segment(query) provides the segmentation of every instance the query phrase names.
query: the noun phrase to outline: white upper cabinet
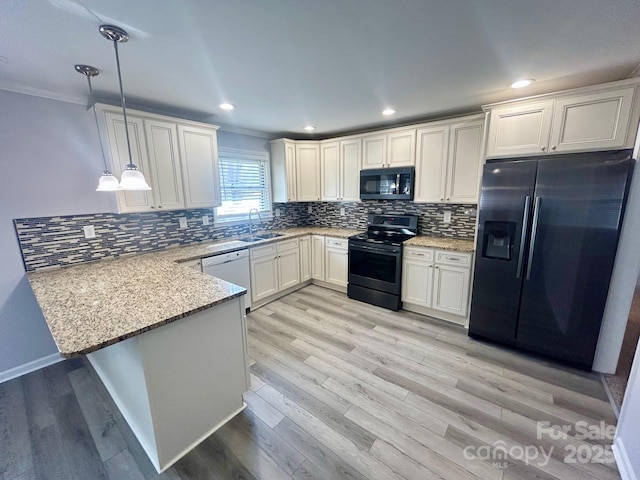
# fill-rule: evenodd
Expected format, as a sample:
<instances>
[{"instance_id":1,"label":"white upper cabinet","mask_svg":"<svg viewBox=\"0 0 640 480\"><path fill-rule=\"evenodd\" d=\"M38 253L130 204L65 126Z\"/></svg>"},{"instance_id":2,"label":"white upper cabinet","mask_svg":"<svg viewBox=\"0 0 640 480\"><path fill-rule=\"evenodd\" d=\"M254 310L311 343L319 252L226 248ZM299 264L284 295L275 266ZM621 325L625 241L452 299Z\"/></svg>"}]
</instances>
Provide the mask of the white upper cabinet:
<instances>
[{"instance_id":1,"label":"white upper cabinet","mask_svg":"<svg viewBox=\"0 0 640 480\"><path fill-rule=\"evenodd\" d=\"M296 155L295 154L295 142L288 139L279 139L271 141L271 177L273 201L281 203L297 201Z\"/></svg>"},{"instance_id":2,"label":"white upper cabinet","mask_svg":"<svg viewBox=\"0 0 640 480\"><path fill-rule=\"evenodd\" d=\"M479 193L482 164L482 147L484 127L484 120L480 119L451 125L447 175L446 202L457 203L477 203Z\"/></svg>"},{"instance_id":3,"label":"white upper cabinet","mask_svg":"<svg viewBox=\"0 0 640 480\"><path fill-rule=\"evenodd\" d=\"M416 129L409 129L391 133L387 135L387 167L392 167L413 166L415 163Z\"/></svg>"},{"instance_id":4,"label":"white upper cabinet","mask_svg":"<svg viewBox=\"0 0 640 480\"><path fill-rule=\"evenodd\" d=\"M416 170L415 175L415 190L414 201L419 202L441 203L445 201L445 196L450 128L447 124L438 126L418 129L417 134Z\"/></svg>"},{"instance_id":5,"label":"white upper cabinet","mask_svg":"<svg viewBox=\"0 0 640 480\"><path fill-rule=\"evenodd\" d=\"M298 142L295 146L297 188L297 200L302 202L309 201L319 201L321 197L320 157L320 149L317 142L302 143Z\"/></svg>"},{"instance_id":6,"label":"white upper cabinet","mask_svg":"<svg viewBox=\"0 0 640 480\"><path fill-rule=\"evenodd\" d=\"M179 148L178 147L177 128L176 124L157 120L144 120L148 151L150 162L153 166L151 182L153 186L152 194L156 208L161 209L179 209L185 207L185 200L183 190Z\"/></svg>"},{"instance_id":7,"label":"white upper cabinet","mask_svg":"<svg viewBox=\"0 0 640 480\"><path fill-rule=\"evenodd\" d=\"M322 198L325 201L359 201L359 180L361 149L361 138L343 140L321 143Z\"/></svg>"},{"instance_id":8,"label":"white upper cabinet","mask_svg":"<svg viewBox=\"0 0 640 480\"><path fill-rule=\"evenodd\" d=\"M563 152L581 149L612 149L624 147L633 103L634 91L633 87L606 92L599 92L570 98L558 99L555 104L551 134L550 147L551 151Z\"/></svg>"},{"instance_id":9,"label":"white upper cabinet","mask_svg":"<svg viewBox=\"0 0 640 480\"><path fill-rule=\"evenodd\" d=\"M176 209L213 207L219 205L220 192L217 147L217 127L144 112L130 111L127 115L133 162L144 175L152 191L117 191L117 211L121 213ZM97 104L101 133L108 147L112 172L119 177L129 161L128 157L123 117L120 108L107 105Z\"/></svg>"},{"instance_id":10,"label":"white upper cabinet","mask_svg":"<svg viewBox=\"0 0 640 480\"><path fill-rule=\"evenodd\" d=\"M566 152L592 151L633 147L638 123L638 80L628 80L612 84L595 86L521 101L517 101L484 107L490 115L486 157L504 157Z\"/></svg>"},{"instance_id":11,"label":"white upper cabinet","mask_svg":"<svg viewBox=\"0 0 640 480\"><path fill-rule=\"evenodd\" d=\"M339 200L340 194L340 188L339 141L332 141L334 142L322 143L320 147L321 149L322 193L322 200L327 201L334 201Z\"/></svg>"},{"instance_id":12,"label":"white upper cabinet","mask_svg":"<svg viewBox=\"0 0 640 480\"><path fill-rule=\"evenodd\" d=\"M367 169L393 167L412 166L415 164L415 149L416 129L405 129L401 130L364 136L362 139L362 168Z\"/></svg>"},{"instance_id":13,"label":"white upper cabinet","mask_svg":"<svg viewBox=\"0 0 640 480\"><path fill-rule=\"evenodd\" d=\"M213 129L190 126L178 125L179 139L185 196L185 204L187 208L203 208L219 206L220 202L219 176L217 146L217 132Z\"/></svg>"},{"instance_id":14,"label":"white upper cabinet","mask_svg":"<svg viewBox=\"0 0 640 480\"><path fill-rule=\"evenodd\" d=\"M353 139L341 140L339 143L339 154L340 166L339 170L340 176L340 196L339 200L344 201L359 201L359 190L361 162L361 154L362 142L360 138Z\"/></svg>"},{"instance_id":15,"label":"white upper cabinet","mask_svg":"<svg viewBox=\"0 0 640 480\"><path fill-rule=\"evenodd\" d=\"M111 170L114 175L119 178L129 162L124 119L121 113L105 112L104 117L106 125L106 134L111 162ZM132 161L144 175L146 180L152 184L149 162L146 145L143 119L132 115L127 115ZM118 213L124 213L149 211L155 207L153 195L153 191L117 191Z\"/></svg>"},{"instance_id":16,"label":"white upper cabinet","mask_svg":"<svg viewBox=\"0 0 640 480\"><path fill-rule=\"evenodd\" d=\"M369 135L362 138L362 148L363 152L362 167L364 169L382 168L386 166L387 158L387 134L377 134L375 135Z\"/></svg>"},{"instance_id":17,"label":"white upper cabinet","mask_svg":"<svg viewBox=\"0 0 640 480\"><path fill-rule=\"evenodd\" d=\"M480 176L482 165L482 148L484 120L479 115L459 120L455 123L439 123L431 127L420 128L417 132L416 175L416 183L414 201L434 203L477 203L478 199Z\"/></svg>"},{"instance_id":18,"label":"white upper cabinet","mask_svg":"<svg viewBox=\"0 0 640 480\"><path fill-rule=\"evenodd\" d=\"M534 153L539 154L546 151L549 138L553 105L553 100L538 102L521 105L492 109L489 131L487 153L487 157L522 155Z\"/></svg>"}]
</instances>

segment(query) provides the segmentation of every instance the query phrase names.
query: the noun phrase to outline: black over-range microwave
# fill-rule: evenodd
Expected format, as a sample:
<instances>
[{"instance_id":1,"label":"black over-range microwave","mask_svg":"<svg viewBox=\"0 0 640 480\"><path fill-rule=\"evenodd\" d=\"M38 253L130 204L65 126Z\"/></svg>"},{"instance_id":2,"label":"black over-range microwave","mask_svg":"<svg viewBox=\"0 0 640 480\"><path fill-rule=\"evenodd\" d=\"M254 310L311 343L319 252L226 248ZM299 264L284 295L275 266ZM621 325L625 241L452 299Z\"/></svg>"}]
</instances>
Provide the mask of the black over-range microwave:
<instances>
[{"instance_id":1,"label":"black over-range microwave","mask_svg":"<svg viewBox=\"0 0 640 480\"><path fill-rule=\"evenodd\" d=\"M360 175L360 199L364 200L371 199L381 199L412 200L414 189L414 167L403 167L401 168L387 168L379 169L361 170Z\"/></svg>"}]
</instances>

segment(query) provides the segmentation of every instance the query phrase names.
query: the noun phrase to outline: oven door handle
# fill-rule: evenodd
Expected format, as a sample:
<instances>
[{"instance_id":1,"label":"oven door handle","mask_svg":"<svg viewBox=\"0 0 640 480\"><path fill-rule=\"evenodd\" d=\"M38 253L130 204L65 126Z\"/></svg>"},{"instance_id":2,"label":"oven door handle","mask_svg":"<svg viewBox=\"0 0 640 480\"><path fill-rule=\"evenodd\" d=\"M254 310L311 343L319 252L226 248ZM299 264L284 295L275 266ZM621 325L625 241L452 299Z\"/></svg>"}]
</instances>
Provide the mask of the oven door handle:
<instances>
[{"instance_id":1,"label":"oven door handle","mask_svg":"<svg viewBox=\"0 0 640 480\"><path fill-rule=\"evenodd\" d=\"M386 249L380 249L373 247L358 245L349 245L350 250L370 252L377 253L385 255L396 256L400 253L399 249L388 250Z\"/></svg>"}]
</instances>

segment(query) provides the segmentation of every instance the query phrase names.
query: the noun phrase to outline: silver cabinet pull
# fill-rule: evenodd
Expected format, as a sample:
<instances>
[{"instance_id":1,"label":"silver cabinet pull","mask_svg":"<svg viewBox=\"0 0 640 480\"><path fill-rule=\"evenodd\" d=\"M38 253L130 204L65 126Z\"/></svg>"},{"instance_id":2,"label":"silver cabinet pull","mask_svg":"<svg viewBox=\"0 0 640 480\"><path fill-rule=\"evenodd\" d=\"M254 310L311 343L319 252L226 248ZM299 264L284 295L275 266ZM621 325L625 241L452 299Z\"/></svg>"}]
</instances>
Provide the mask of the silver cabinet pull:
<instances>
[{"instance_id":1,"label":"silver cabinet pull","mask_svg":"<svg viewBox=\"0 0 640 480\"><path fill-rule=\"evenodd\" d=\"M516 278L521 278L525 250L526 234L528 228L529 214L531 198L530 196L526 196L525 199L524 214L521 233L520 246L517 268Z\"/></svg>"},{"instance_id":2,"label":"silver cabinet pull","mask_svg":"<svg viewBox=\"0 0 640 480\"><path fill-rule=\"evenodd\" d=\"M541 146L541 150L544 151L546 150L546 147L545 146Z\"/></svg>"},{"instance_id":3,"label":"silver cabinet pull","mask_svg":"<svg viewBox=\"0 0 640 480\"><path fill-rule=\"evenodd\" d=\"M534 251L536 240L540 207L541 201L541 197L536 197L534 204L534 211L533 216L531 237L529 249L529 255L527 269L526 279L529 280L531 275Z\"/></svg>"},{"instance_id":4,"label":"silver cabinet pull","mask_svg":"<svg viewBox=\"0 0 640 480\"><path fill-rule=\"evenodd\" d=\"M555 151L557 147L554 145L551 147L551 150Z\"/></svg>"}]
</instances>

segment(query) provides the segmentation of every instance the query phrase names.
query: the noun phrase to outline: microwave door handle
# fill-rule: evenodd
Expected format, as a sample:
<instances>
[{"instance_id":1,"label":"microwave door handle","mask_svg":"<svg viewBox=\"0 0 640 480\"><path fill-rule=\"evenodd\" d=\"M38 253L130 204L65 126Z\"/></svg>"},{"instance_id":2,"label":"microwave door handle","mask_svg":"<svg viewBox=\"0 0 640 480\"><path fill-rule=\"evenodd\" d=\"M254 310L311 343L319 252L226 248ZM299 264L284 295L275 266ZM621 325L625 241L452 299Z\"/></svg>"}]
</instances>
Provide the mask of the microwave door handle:
<instances>
[{"instance_id":1,"label":"microwave door handle","mask_svg":"<svg viewBox=\"0 0 640 480\"><path fill-rule=\"evenodd\" d=\"M522 225L521 235L516 278L521 278L525 252L527 232L528 230L529 215L531 199L531 196L526 196L525 198L524 213Z\"/></svg>"}]
</instances>

